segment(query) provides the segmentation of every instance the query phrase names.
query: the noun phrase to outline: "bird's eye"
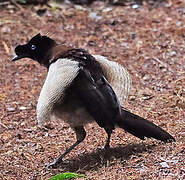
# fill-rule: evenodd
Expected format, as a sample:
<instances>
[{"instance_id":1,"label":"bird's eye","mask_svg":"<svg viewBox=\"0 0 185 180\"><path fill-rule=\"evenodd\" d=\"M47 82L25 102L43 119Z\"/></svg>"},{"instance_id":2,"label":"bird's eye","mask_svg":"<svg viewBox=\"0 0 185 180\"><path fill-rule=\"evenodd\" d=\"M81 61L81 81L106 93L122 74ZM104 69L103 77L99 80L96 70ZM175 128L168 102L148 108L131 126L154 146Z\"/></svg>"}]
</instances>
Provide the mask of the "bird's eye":
<instances>
[{"instance_id":1,"label":"bird's eye","mask_svg":"<svg viewBox=\"0 0 185 180\"><path fill-rule=\"evenodd\" d=\"M31 45L31 50L35 50L36 49L36 45Z\"/></svg>"}]
</instances>

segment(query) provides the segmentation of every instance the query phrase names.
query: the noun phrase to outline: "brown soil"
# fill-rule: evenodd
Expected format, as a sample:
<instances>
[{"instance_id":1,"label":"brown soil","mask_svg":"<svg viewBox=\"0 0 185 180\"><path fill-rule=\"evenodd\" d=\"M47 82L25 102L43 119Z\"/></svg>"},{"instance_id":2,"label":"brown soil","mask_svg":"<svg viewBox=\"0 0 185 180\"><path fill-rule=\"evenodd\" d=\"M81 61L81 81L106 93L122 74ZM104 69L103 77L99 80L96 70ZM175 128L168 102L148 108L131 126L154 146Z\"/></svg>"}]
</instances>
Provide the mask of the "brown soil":
<instances>
[{"instance_id":1,"label":"brown soil","mask_svg":"<svg viewBox=\"0 0 185 180\"><path fill-rule=\"evenodd\" d=\"M88 7L61 4L57 7L37 6L7 5L0 7L0 132L0 179L12 180L39 179L46 179L60 172L75 172L85 174L87 179L168 179L185 179L185 128L185 13L185 0L171 0L156 7L151 6L145 3L138 10L127 6L111 6L101 2L95 2ZM91 53L104 55L124 65L130 71L133 81L133 89L128 102L122 102L123 106L133 112L153 122L166 130L176 138L177 142L166 144L148 139L143 141L119 129L114 132L111 141L111 149L106 151L102 149L106 139L106 133L94 123L87 126L87 138L76 149L66 156L64 163L58 169L45 169L45 163L52 161L70 145L75 141L75 135L68 125L58 120L52 122L52 128L47 131L37 130L36 114L35 110L39 94L46 75L46 69L35 62L26 59L15 63L10 62L16 45L25 42L38 32L46 34L65 44L88 49ZM41 9L45 12L43 16L38 15Z\"/></svg>"}]
</instances>

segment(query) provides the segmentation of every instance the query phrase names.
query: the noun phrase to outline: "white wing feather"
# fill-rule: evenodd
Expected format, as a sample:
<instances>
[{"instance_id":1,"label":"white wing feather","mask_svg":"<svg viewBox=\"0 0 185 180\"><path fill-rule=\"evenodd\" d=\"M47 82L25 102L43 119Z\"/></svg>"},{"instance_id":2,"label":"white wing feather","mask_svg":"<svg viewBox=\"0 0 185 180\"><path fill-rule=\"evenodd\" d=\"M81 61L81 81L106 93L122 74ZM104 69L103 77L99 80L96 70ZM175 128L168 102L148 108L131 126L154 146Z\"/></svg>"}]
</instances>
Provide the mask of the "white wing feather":
<instances>
[{"instance_id":1,"label":"white wing feather","mask_svg":"<svg viewBox=\"0 0 185 180\"><path fill-rule=\"evenodd\" d=\"M55 63L51 64L46 78L45 82L43 86L38 100L37 109L37 118L38 124L40 127L50 120L50 116L52 112L53 108L54 105L60 100L64 97L65 90L67 86L71 83L78 74L79 70L78 62L63 58L56 61Z\"/></svg>"},{"instance_id":2,"label":"white wing feather","mask_svg":"<svg viewBox=\"0 0 185 180\"><path fill-rule=\"evenodd\" d=\"M116 62L108 60L106 57L99 55L93 55L95 58L100 64L108 81L111 85L117 96L119 100L119 101L123 101L123 100L127 99L128 96L130 92L132 83L130 75L126 69L122 66Z\"/></svg>"}]
</instances>

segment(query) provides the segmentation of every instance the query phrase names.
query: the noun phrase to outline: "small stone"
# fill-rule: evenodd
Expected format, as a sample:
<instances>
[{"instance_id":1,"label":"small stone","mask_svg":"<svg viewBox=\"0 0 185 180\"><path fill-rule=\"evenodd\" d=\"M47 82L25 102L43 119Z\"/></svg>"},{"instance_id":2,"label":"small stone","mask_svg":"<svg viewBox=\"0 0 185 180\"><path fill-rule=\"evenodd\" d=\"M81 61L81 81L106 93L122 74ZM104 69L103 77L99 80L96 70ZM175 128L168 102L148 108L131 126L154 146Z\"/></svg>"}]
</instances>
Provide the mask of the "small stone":
<instances>
[{"instance_id":1,"label":"small stone","mask_svg":"<svg viewBox=\"0 0 185 180\"><path fill-rule=\"evenodd\" d=\"M126 47L130 46L129 45L127 42L123 42L122 41L121 46Z\"/></svg>"},{"instance_id":2,"label":"small stone","mask_svg":"<svg viewBox=\"0 0 185 180\"><path fill-rule=\"evenodd\" d=\"M1 31L3 33L8 33L12 30L8 27L6 26L2 28Z\"/></svg>"},{"instance_id":3,"label":"small stone","mask_svg":"<svg viewBox=\"0 0 185 180\"><path fill-rule=\"evenodd\" d=\"M150 79L150 76L147 74L145 74L143 78L144 81L146 81Z\"/></svg>"},{"instance_id":4,"label":"small stone","mask_svg":"<svg viewBox=\"0 0 185 180\"><path fill-rule=\"evenodd\" d=\"M142 100L143 99L144 100L148 100L153 98L153 96L151 95L143 94Z\"/></svg>"},{"instance_id":5,"label":"small stone","mask_svg":"<svg viewBox=\"0 0 185 180\"><path fill-rule=\"evenodd\" d=\"M23 106L19 107L19 110L26 110L28 108L26 107Z\"/></svg>"},{"instance_id":6,"label":"small stone","mask_svg":"<svg viewBox=\"0 0 185 180\"><path fill-rule=\"evenodd\" d=\"M173 51L169 53L169 56L173 56L177 54L176 51Z\"/></svg>"},{"instance_id":7,"label":"small stone","mask_svg":"<svg viewBox=\"0 0 185 180\"><path fill-rule=\"evenodd\" d=\"M177 27L178 26L181 26L183 24L181 23L183 22L180 21L176 22Z\"/></svg>"},{"instance_id":8,"label":"small stone","mask_svg":"<svg viewBox=\"0 0 185 180\"><path fill-rule=\"evenodd\" d=\"M153 28L153 32L157 32L159 30L157 28Z\"/></svg>"},{"instance_id":9,"label":"small stone","mask_svg":"<svg viewBox=\"0 0 185 180\"><path fill-rule=\"evenodd\" d=\"M13 107L9 107L6 109L10 112L16 111L15 110L15 108Z\"/></svg>"},{"instance_id":10,"label":"small stone","mask_svg":"<svg viewBox=\"0 0 185 180\"><path fill-rule=\"evenodd\" d=\"M9 125L8 128L9 129L14 129L13 125Z\"/></svg>"},{"instance_id":11,"label":"small stone","mask_svg":"<svg viewBox=\"0 0 185 180\"><path fill-rule=\"evenodd\" d=\"M161 162L160 164L162 167L163 168L169 168L169 165L165 162Z\"/></svg>"},{"instance_id":12,"label":"small stone","mask_svg":"<svg viewBox=\"0 0 185 180\"><path fill-rule=\"evenodd\" d=\"M136 99L136 96L130 96L130 100L132 101Z\"/></svg>"},{"instance_id":13,"label":"small stone","mask_svg":"<svg viewBox=\"0 0 185 180\"><path fill-rule=\"evenodd\" d=\"M113 8L112 7L108 7L102 10L104 11L101 12L109 12L113 10Z\"/></svg>"},{"instance_id":14,"label":"small stone","mask_svg":"<svg viewBox=\"0 0 185 180\"><path fill-rule=\"evenodd\" d=\"M103 17L96 14L98 13L94 12L90 12L88 17L93 20L101 20L102 18Z\"/></svg>"},{"instance_id":15,"label":"small stone","mask_svg":"<svg viewBox=\"0 0 185 180\"><path fill-rule=\"evenodd\" d=\"M95 46L96 44L96 42L91 40L91 41L88 42L88 45L91 46Z\"/></svg>"},{"instance_id":16,"label":"small stone","mask_svg":"<svg viewBox=\"0 0 185 180\"><path fill-rule=\"evenodd\" d=\"M138 4L133 4L131 7L134 9L136 9L140 7Z\"/></svg>"}]
</instances>

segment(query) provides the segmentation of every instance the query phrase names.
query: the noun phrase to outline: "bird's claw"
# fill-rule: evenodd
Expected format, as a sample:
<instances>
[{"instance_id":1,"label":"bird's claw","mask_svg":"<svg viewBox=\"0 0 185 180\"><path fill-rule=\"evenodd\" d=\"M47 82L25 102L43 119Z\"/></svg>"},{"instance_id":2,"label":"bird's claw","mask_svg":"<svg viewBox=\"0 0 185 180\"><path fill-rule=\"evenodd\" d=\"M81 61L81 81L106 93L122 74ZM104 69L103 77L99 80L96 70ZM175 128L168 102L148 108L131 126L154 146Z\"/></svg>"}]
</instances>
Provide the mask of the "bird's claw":
<instances>
[{"instance_id":1,"label":"bird's claw","mask_svg":"<svg viewBox=\"0 0 185 180\"><path fill-rule=\"evenodd\" d=\"M50 169L48 168L56 168L58 165L59 164L55 161L51 163L46 163L45 167L46 165L46 168Z\"/></svg>"}]
</instances>

